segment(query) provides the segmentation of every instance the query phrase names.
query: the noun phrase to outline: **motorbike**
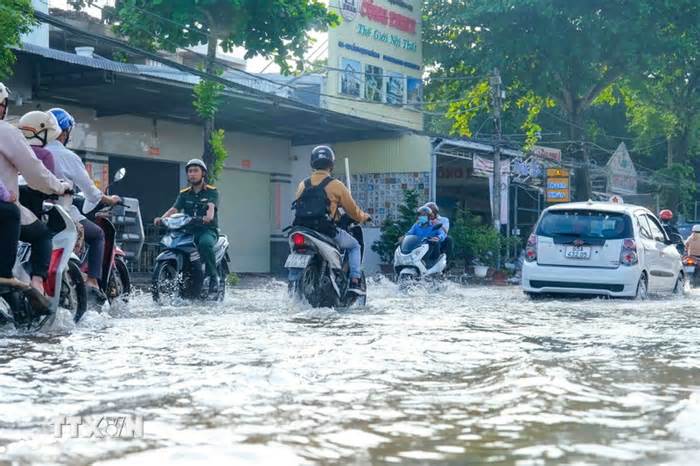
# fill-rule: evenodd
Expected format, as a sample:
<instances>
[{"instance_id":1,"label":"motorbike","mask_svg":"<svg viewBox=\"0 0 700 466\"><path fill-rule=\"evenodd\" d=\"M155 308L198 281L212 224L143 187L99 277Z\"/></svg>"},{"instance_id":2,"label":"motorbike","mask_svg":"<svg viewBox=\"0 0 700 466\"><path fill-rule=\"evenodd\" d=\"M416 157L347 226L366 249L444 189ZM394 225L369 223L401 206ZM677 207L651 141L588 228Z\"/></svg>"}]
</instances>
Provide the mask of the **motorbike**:
<instances>
[{"instance_id":1,"label":"motorbike","mask_svg":"<svg viewBox=\"0 0 700 466\"><path fill-rule=\"evenodd\" d=\"M101 277L98 281L101 291L105 294L111 306L118 300L126 301L131 289L131 281L127 265L126 255L116 242L117 232L113 222L109 219L113 215L120 215L119 210L124 208L125 203L121 202L114 206L107 206L100 203L96 204L90 202L81 194L77 194L72 201L87 217L103 230L105 238L105 244ZM83 247L80 254L72 258L79 266L81 271L86 274L88 270L88 249ZM109 186L122 180L126 174L126 170L122 168L116 172L112 183L105 189L107 193Z\"/></svg>"},{"instance_id":2,"label":"motorbike","mask_svg":"<svg viewBox=\"0 0 700 466\"><path fill-rule=\"evenodd\" d=\"M447 265L447 259L444 253L440 254L438 258L433 262L429 262L427 258L428 253L431 246L428 238L423 238L413 235L406 235L402 240L395 250L393 263L395 278L400 287L404 288L417 281L428 279L442 278L443 273ZM440 224L435 224L432 230L439 230L443 226ZM436 243L434 247L439 247Z\"/></svg>"},{"instance_id":3,"label":"motorbike","mask_svg":"<svg viewBox=\"0 0 700 466\"><path fill-rule=\"evenodd\" d=\"M160 303L166 297L178 297L184 299L209 299L209 277L204 277L204 265L200 259L193 235L188 227L202 225L202 219L180 213L162 219L162 223L168 231L163 237L160 244L165 249L156 257L156 265L153 273L151 290L154 302ZM229 266L230 260L228 252L229 242L226 235L220 235L214 248L219 282L215 298L218 301L223 301L225 294L225 281L230 272Z\"/></svg>"},{"instance_id":4,"label":"motorbike","mask_svg":"<svg viewBox=\"0 0 700 466\"><path fill-rule=\"evenodd\" d=\"M54 318L59 307L69 310L76 324L87 310L87 291L81 272L75 263L70 260L77 238L76 226L67 210L57 203L46 201L44 205L44 215L49 229L53 234L51 255L48 275L44 283L45 292L49 300L49 313L41 312L34 307L28 297L18 289L7 287L0 287L0 324L12 323L17 329L38 330ZM29 283L31 275L31 245L21 242L18 247L18 252L13 272L14 276L22 282Z\"/></svg>"},{"instance_id":5,"label":"motorbike","mask_svg":"<svg viewBox=\"0 0 700 466\"><path fill-rule=\"evenodd\" d=\"M694 288L700 286L700 270L697 269L700 267L700 256L696 256L684 255L682 261L684 269L687 282Z\"/></svg>"},{"instance_id":6,"label":"motorbike","mask_svg":"<svg viewBox=\"0 0 700 466\"><path fill-rule=\"evenodd\" d=\"M309 228L294 226L288 229L288 240L290 248L290 253L285 263L285 267L289 272L289 280L288 285L290 296L305 300L313 307L346 308L356 304L361 306L366 305L366 278L363 272L361 279L361 294L349 291L350 279L348 257L347 253L339 249L332 238ZM349 224L347 230L360 244L362 257L364 254L364 241L362 229L358 224Z\"/></svg>"}]
</instances>

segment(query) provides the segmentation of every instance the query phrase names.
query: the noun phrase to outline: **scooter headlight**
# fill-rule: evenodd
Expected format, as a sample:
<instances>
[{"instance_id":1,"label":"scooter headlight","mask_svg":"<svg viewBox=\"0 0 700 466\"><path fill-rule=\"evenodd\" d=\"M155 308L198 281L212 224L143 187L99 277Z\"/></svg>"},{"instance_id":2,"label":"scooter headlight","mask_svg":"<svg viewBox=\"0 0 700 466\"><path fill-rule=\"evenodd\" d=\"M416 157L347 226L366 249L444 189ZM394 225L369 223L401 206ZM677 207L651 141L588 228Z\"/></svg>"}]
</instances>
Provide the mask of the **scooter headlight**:
<instances>
[{"instance_id":1,"label":"scooter headlight","mask_svg":"<svg viewBox=\"0 0 700 466\"><path fill-rule=\"evenodd\" d=\"M167 248L168 248L172 245L173 239L172 235L167 235L163 237L161 241L161 244Z\"/></svg>"}]
</instances>

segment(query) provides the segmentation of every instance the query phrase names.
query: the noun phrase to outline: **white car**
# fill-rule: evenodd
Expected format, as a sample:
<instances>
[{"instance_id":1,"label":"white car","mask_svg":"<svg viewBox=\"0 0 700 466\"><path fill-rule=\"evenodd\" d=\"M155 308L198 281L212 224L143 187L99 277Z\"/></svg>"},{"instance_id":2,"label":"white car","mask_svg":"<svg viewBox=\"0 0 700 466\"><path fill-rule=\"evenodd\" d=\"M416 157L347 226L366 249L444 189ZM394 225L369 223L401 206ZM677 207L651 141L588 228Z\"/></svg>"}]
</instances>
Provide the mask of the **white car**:
<instances>
[{"instance_id":1,"label":"white car","mask_svg":"<svg viewBox=\"0 0 700 466\"><path fill-rule=\"evenodd\" d=\"M570 203L553 206L544 211L527 243L522 273L522 285L524 292L530 296L545 294L565 294L596 295L645 299L649 293L684 293L685 277L680 254L672 243L658 219L646 208L632 205L594 202L583 203Z\"/></svg>"}]
</instances>

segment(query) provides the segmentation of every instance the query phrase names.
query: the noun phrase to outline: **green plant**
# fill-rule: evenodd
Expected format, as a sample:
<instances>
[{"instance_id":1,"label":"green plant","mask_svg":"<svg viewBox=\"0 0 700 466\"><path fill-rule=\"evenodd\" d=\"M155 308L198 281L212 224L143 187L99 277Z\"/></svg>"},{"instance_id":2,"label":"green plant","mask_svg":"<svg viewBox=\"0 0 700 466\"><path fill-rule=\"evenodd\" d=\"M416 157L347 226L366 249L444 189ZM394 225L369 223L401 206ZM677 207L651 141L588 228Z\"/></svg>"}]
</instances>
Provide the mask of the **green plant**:
<instances>
[{"instance_id":1,"label":"green plant","mask_svg":"<svg viewBox=\"0 0 700 466\"><path fill-rule=\"evenodd\" d=\"M383 263L391 263L396 246L399 237L405 234L416 221L416 212L419 205L419 195L417 191L413 190L404 190L404 203L398 206L398 214L396 218L390 216L383 222L380 228L381 234L380 239L374 242L370 248L379 255Z\"/></svg>"},{"instance_id":2,"label":"green plant","mask_svg":"<svg viewBox=\"0 0 700 466\"><path fill-rule=\"evenodd\" d=\"M458 211L452 221L449 233L454 243L454 258L466 264L475 263L495 267L497 260L497 252L500 248L502 260L509 256L509 251L521 241L518 237L505 237L497 232L491 225L483 223L480 217L474 215L467 211Z\"/></svg>"},{"instance_id":3,"label":"green plant","mask_svg":"<svg viewBox=\"0 0 700 466\"><path fill-rule=\"evenodd\" d=\"M4 0L0 2L0 78L12 75L15 61L15 54L11 47L16 46L21 44L21 38L22 34L28 33L36 23L33 13L33 8L30 0Z\"/></svg>"},{"instance_id":4,"label":"green plant","mask_svg":"<svg viewBox=\"0 0 700 466\"><path fill-rule=\"evenodd\" d=\"M228 285L233 287L237 286L240 282L240 277L234 272L230 272L226 278L226 280Z\"/></svg>"},{"instance_id":5,"label":"green plant","mask_svg":"<svg viewBox=\"0 0 700 466\"><path fill-rule=\"evenodd\" d=\"M212 150L214 162L209 172L209 178L211 182L215 182L223 169L225 161L228 157L228 153L225 147L224 141L225 137L225 131L222 129L218 129L212 133L210 142Z\"/></svg>"}]
</instances>

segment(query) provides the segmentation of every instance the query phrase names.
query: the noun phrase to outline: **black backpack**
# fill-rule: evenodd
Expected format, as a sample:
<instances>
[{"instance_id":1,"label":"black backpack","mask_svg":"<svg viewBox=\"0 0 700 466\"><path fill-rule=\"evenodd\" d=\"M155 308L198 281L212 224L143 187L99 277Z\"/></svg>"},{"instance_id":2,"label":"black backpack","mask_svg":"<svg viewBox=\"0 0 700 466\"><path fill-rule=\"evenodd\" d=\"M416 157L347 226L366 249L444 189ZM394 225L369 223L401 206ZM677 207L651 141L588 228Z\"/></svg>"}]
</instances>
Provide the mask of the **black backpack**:
<instances>
[{"instance_id":1,"label":"black backpack","mask_svg":"<svg viewBox=\"0 0 700 466\"><path fill-rule=\"evenodd\" d=\"M295 217L293 225L309 228L331 237L335 237L336 233L336 227L329 214L330 202L325 190L326 186L335 179L329 176L316 186L312 186L310 178L307 178L304 182L304 189L299 198L292 203L292 209L295 210Z\"/></svg>"}]
</instances>

